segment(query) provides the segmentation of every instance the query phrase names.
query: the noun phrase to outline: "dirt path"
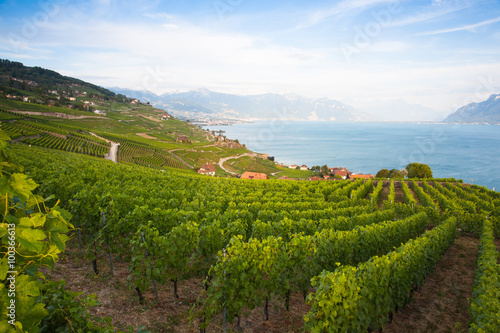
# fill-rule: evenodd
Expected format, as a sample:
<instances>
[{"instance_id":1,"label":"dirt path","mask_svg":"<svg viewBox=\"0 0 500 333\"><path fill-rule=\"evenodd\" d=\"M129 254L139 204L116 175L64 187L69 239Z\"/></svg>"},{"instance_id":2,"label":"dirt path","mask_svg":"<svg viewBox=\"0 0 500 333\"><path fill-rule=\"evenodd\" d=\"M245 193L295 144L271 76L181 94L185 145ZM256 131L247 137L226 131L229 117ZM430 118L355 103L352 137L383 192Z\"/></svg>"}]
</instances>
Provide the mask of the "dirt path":
<instances>
[{"instance_id":1,"label":"dirt path","mask_svg":"<svg viewBox=\"0 0 500 333\"><path fill-rule=\"evenodd\" d=\"M405 203L405 199L404 194L402 190L402 188L397 188L396 186L395 191L395 203Z\"/></svg>"},{"instance_id":2,"label":"dirt path","mask_svg":"<svg viewBox=\"0 0 500 333\"><path fill-rule=\"evenodd\" d=\"M158 138L149 135L146 133L135 133L135 134L144 138L149 139L155 140Z\"/></svg>"},{"instance_id":3,"label":"dirt path","mask_svg":"<svg viewBox=\"0 0 500 333\"><path fill-rule=\"evenodd\" d=\"M469 319L468 304L467 298L471 298L479 240L471 237L459 237L437 265L433 273L428 276L423 287L414 294L414 300L398 313L394 314L393 322L385 326L384 332L390 333L413 332L467 332L467 323Z\"/></svg>"},{"instance_id":4,"label":"dirt path","mask_svg":"<svg viewBox=\"0 0 500 333\"><path fill-rule=\"evenodd\" d=\"M223 165L224 162L231 159L237 159L244 156L257 156L257 154L253 153L245 153L245 154L234 156L233 156L222 158L219 161L219 167L223 169L226 172L231 174L236 175L237 173L227 170Z\"/></svg>"},{"instance_id":5,"label":"dirt path","mask_svg":"<svg viewBox=\"0 0 500 333\"><path fill-rule=\"evenodd\" d=\"M380 199L378 203L378 207L380 210L383 206L383 202L387 200L388 200L388 196L390 192L389 187L384 185L381 192Z\"/></svg>"},{"instance_id":6,"label":"dirt path","mask_svg":"<svg viewBox=\"0 0 500 333\"><path fill-rule=\"evenodd\" d=\"M105 138L99 136L94 133L90 132L89 131L90 134L107 142L111 144L110 151L106 154L104 158L113 161L114 163L118 163L117 158L118 146L121 144L113 142Z\"/></svg>"},{"instance_id":7,"label":"dirt path","mask_svg":"<svg viewBox=\"0 0 500 333\"><path fill-rule=\"evenodd\" d=\"M137 331L139 325L147 326L152 333L199 333L198 318L190 325L189 321L190 311L196 303L198 298L201 294L203 277L190 277L179 282L179 300L173 297L173 283L157 284L160 303L156 304L152 287L148 288L144 294L147 304L141 305L138 300L137 293L129 288L127 277L129 273L128 263L116 257L113 258L114 276L110 275L108 256L104 253L98 254L98 265L101 276L95 276L92 271L92 265L79 252L75 237L68 242L68 247L53 271L43 268L44 273L49 279L56 280L62 279L66 281L66 288L76 292L82 292L86 295L95 293L99 300L100 305L90 309L91 314L102 317L110 316L117 329L127 331L129 326L133 325ZM269 308L270 320L265 322L262 306L250 311L245 308L241 321L244 333L303 333L303 316L310 310L310 306L305 303L300 292L291 294L290 311L285 310L282 302L275 298L271 300ZM207 332L222 332L222 315L218 315L209 326ZM235 324L227 324L228 332L235 332Z\"/></svg>"},{"instance_id":8,"label":"dirt path","mask_svg":"<svg viewBox=\"0 0 500 333\"><path fill-rule=\"evenodd\" d=\"M170 150L167 152L186 166L191 169L195 168L193 167L195 166L192 166L186 162L181 158L177 155L172 152L175 150Z\"/></svg>"},{"instance_id":9,"label":"dirt path","mask_svg":"<svg viewBox=\"0 0 500 333\"><path fill-rule=\"evenodd\" d=\"M107 159L112 161L115 163L117 163L117 156L118 146L121 144L117 143L111 142L111 147L109 153L105 155L105 159Z\"/></svg>"},{"instance_id":10,"label":"dirt path","mask_svg":"<svg viewBox=\"0 0 500 333\"><path fill-rule=\"evenodd\" d=\"M163 121L159 119L154 117L148 116L143 114L139 114L139 116L141 116L152 121L160 123Z\"/></svg>"},{"instance_id":11,"label":"dirt path","mask_svg":"<svg viewBox=\"0 0 500 333\"><path fill-rule=\"evenodd\" d=\"M103 119L103 117L95 116L79 116L62 113L54 112L45 112L25 111L20 111L16 109L12 110L8 110L10 111L19 114L23 114L37 116L47 116L60 118L73 120L74 119L86 119L88 118Z\"/></svg>"}]
</instances>

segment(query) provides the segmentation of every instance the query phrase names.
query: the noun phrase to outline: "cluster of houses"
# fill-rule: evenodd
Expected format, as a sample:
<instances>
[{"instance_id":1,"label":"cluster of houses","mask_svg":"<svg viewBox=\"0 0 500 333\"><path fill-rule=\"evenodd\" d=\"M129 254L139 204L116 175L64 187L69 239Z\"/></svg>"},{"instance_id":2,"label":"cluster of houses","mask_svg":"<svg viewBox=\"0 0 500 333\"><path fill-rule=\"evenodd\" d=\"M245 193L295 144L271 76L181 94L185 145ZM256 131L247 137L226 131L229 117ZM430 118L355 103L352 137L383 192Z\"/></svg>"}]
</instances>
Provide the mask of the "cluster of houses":
<instances>
[{"instance_id":1,"label":"cluster of houses","mask_svg":"<svg viewBox=\"0 0 500 333\"><path fill-rule=\"evenodd\" d=\"M280 167L292 169L299 169L305 171L309 170L308 166L306 165L299 166L297 165L289 165L289 166L281 164L276 165L279 167Z\"/></svg>"},{"instance_id":2,"label":"cluster of houses","mask_svg":"<svg viewBox=\"0 0 500 333\"><path fill-rule=\"evenodd\" d=\"M199 168L197 172L200 174L211 176L215 176L216 170L215 166L209 163L203 165ZM245 172L239 177L242 179L267 179L269 178L267 174L263 173L253 172Z\"/></svg>"},{"instance_id":3,"label":"cluster of houses","mask_svg":"<svg viewBox=\"0 0 500 333\"><path fill-rule=\"evenodd\" d=\"M308 178L311 180L338 179L367 179L374 178L374 176L370 174L356 174L350 171L344 167L329 167L330 175L325 175L321 177L319 176L315 176ZM310 170L307 165L297 166L299 165L289 165L277 164L278 167L293 169L299 169L305 171ZM279 179L290 179L285 176ZM319 172L321 171L313 168L313 171Z\"/></svg>"},{"instance_id":4,"label":"cluster of houses","mask_svg":"<svg viewBox=\"0 0 500 333\"><path fill-rule=\"evenodd\" d=\"M26 96L22 96L24 97L8 94L7 93L6 98L11 99L22 99L24 103L25 102L29 102L31 101L32 97Z\"/></svg>"},{"instance_id":5,"label":"cluster of houses","mask_svg":"<svg viewBox=\"0 0 500 333\"><path fill-rule=\"evenodd\" d=\"M375 177L370 174L356 174L348 170L344 167L329 168L331 175L317 176L313 176L308 178L308 180L313 181L327 180L344 179L370 179ZM264 173L252 172L245 172L239 177L242 179L269 179L268 175ZM198 173L211 176L215 176L216 170L215 166L209 163L207 163L199 168ZM289 180L293 179L286 176L283 176L277 179L284 180ZM295 169L299 166L293 165L289 166L285 166L291 169ZM304 167L308 170L307 166L303 165L304 166L298 167L302 170L305 170L301 168ZM279 165L277 166L283 167L283 165Z\"/></svg>"},{"instance_id":6,"label":"cluster of houses","mask_svg":"<svg viewBox=\"0 0 500 333\"><path fill-rule=\"evenodd\" d=\"M52 101L49 100L48 106L52 106L56 103L55 100L61 100L61 96L65 98L71 102L76 102L78 97L87 97L87 92L81 92L78 90L69 91L48 90L46 93L50 99L55 99ZM31 96L18 96L10 94L6 94L6 98L11 99L22 100L23 102L36 103L43 103L44 101L36 99ZM84 105L87 109L87 111L91 111L97 114L102 115L106 115L105 111L99 110L92 110L89 108L96 106L95 102L83 101ZM38 83L34 81L23 80L11 77L12 81L23 82L36 87ZM152 106L148 103L143 103L137 99L132 99L130 104L135 105L145 105ZM171 116L167 114L160 118L163 120L168 120ZM73 83L68 85L70 87L81 87L81 85ZM71 109L73 108L73 104L67 104L66 106ZM56 85L62 86L60 83Z\"/></svg>"},{"instance_id":7,"label":"cluster of houses","mask_svg":"<svg viewBox=\"0 0 500 333\"><path fill-rule=\"evenodd\" d=\"M38 86L38 83L34 81L28 80L17 79L17 78L12 77L10 78L14 81L21 82L21 83L23 82L29 85L34 86Z\"/></svg>"},{"instance_id":8,"label":"cluster of houses","mask_svg":"<svg viewBox=\"0 0 500 333\"><path fill-rule=\"evenodd\" d=\"M11 99L22 100L23 102L34 103L41 103L44 101L36 99L32 96L18 96L10 94L6 94L6 98ZM61 98L59 90L49 90L45 93L53 95L55 99L60 100ZM21 82L25 82L30 85L37 86L38 84L37 82L18 79L13 77L11 79L15 81ZM88 92L83 92L81 93L77 90L70 93L72 94L76 94L77 97L86 97ZM69 101L73 102L77 101L77 98L72 96L64 96L65 99L66 97ZM94 105L93 102L84 101L85 106L89 106L90 104ZM71 84L68 86L76 87L81 85L75 84ZM62 94L65 95L69 94L68 92L62 90ZM55 103L53 102L48 105L52 107ZM72 104L68 104L68 108L72 108Z\"/></svg>"}]
</instances>

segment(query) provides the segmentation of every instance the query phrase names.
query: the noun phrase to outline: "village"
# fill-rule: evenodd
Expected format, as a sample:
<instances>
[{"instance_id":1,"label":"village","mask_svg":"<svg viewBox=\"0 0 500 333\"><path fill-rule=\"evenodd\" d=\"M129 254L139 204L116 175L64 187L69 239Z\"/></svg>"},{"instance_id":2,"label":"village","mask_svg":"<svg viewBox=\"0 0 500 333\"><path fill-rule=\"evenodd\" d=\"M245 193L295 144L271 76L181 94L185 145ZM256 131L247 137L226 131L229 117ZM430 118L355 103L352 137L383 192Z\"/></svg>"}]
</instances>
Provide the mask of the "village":
<instances>
[{"instance_id":1,"label":"village","mask_svg":"<svg viewBox=\"0 0 500 333\"><path fill-rule=\"evenodd\" d=\"M310 168L306 165L285 165L276 163L277 168L288 168L293 170L312 171L313 175L305 179L293 178L286 176L282 176L276 179L283 180L303 180L316 181L335 180L358 179L371 179L375 177L370 174L357 174L350 171L344 167L322 167L324 168L314 167ZM243 179L269 179L269 177L266 173L258 172L245 171L241 175L237 174L236 177ZM197 171L200 174L210 176L216 176L216 168L212 163L208 163L201 166Z\"/></svg>"}]
</instances>

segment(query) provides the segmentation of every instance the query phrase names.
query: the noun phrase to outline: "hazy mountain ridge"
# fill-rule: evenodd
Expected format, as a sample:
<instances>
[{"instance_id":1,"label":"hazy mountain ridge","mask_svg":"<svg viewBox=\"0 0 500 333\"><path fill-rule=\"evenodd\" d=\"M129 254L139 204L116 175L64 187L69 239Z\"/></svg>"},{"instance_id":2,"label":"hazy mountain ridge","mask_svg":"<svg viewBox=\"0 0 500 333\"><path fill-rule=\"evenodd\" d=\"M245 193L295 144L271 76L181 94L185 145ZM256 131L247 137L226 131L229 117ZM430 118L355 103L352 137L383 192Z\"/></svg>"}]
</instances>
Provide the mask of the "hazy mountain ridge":
<instances>
[{"instance_id":1,"label":"hazy mountain ridge","mask_svg":"<svg viewBox=\"0 0 500 333\"><path fill-rule=\"evenodd\" d=\"M232 119L245 120L306 120L329 121L367 121L374 120L371 116L339 101L323 98L308 98L293 94L281 95L272 93L256 95L238 95L215 92L205 89L200 89L177 93L167 93L160 96L151 93L117 88L110 88L110 90L138 98L142 98L158 107L164 108L168 112L179 118L187 118L197 120Z\"/></svg>"},{"instance_id":2,"label":"hazy mountain ridge","mask_svg":"<svg viewBox=\"0 0 500 333\"><path fill-rule=\"evenodd\" d=\"M458 109L452 114L447 117L443 122L450 123L477 123L500 124L500 94L492 94L488 99L482 102L469 104Z\"/></svg>"},{"instance_id":3,"label":"hazy mountain ridge","mask_svg":"<svg viewBox=\"0 0 500 333\"><path fill-rule=\"evenodd\" d=\"M379 121L411 122L428 121L440 121L444 118L443 114L429 107L418 104L412 104L400 99L390 100L386 101L376 100L367 102L351 101L347 101L357 109L361 110L369 114Z\"/></svg>"}]
</instances>

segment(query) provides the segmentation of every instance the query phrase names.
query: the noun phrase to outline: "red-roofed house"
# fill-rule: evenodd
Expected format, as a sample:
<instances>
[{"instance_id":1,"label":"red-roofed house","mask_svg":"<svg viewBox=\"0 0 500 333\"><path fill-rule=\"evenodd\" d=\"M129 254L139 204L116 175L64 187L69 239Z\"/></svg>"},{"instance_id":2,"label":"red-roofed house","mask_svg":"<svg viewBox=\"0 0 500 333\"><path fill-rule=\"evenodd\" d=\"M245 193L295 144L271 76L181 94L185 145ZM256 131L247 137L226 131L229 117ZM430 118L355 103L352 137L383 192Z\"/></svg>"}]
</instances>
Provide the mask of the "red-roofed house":
<instances>
[{"instance_id":1,"label":"red-roofed house","mask_svg":"<svg viewBox=\"0 0 500 333\"><path fill-rule=\"evenodd\" d=\"M299 166L297 165L290 165L289 168L291 169L295 169Z\"/></svg>"},{"instance_id":2,"label":"red-roofed house","mask_svg":"<svg viewBox=\"0 0 500 333\"><path fill-rule=\"evenodd\" d=\"M245 172L241 175L241 179L268 179L268 177L267 175L263 173L249 172Z\"/></svg>"},{"instance_id":3,"label":"red-roofed house","mask_svg":"<svg viewBox=\"0 0 500 333\"><path fill-rule=\"evenodd\" d=\"M349 173L347 170L334 170L333 173L334 173L334 177L337 176L339 176L343 179L347 179L347 177Z\"/></svg>"},{"instance_id":4,"label":"red-roofed house","mask_svg":"<svg viewBox=\"0 0 500 333\"><path fill-rule=\"evenodd\" d=\"M201 174L203 174L211 176L215 176L216 170L216 168L211 164L205 164L200 167L200 168L197 172Z\"/></svg>"},{"instance_id":5,"label":"red-roofed house","mask_svg":"<svg viewBox=\"0 0 500 333\"><path fill-rule=\"evenodd\" d=\"M310 169L306 166L308 165L302 165L300 168L300 170L306 171Z\"/></svg>"}]
</instances>

